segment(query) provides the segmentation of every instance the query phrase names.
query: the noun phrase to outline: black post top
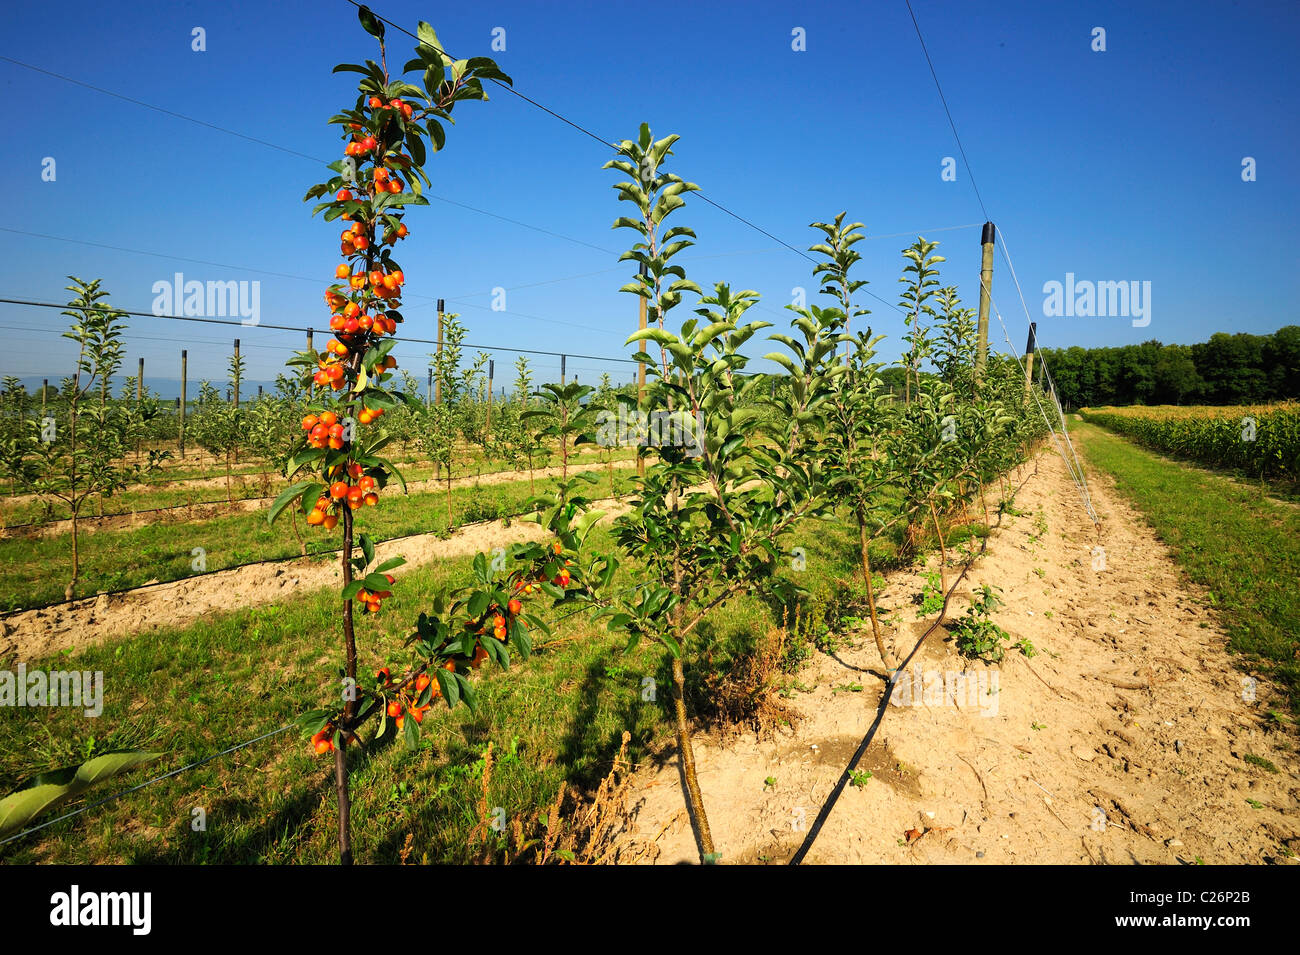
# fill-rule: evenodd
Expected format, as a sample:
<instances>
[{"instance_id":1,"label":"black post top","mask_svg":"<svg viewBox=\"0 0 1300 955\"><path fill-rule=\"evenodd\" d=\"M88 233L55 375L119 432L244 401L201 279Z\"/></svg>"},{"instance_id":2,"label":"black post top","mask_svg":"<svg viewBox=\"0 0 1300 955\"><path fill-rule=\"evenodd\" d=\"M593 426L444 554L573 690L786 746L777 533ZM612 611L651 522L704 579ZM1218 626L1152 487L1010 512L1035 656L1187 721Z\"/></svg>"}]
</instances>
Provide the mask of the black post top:
<instances>
[{"instance_id":1,"label":"black post top","mask_svg":"<svg viewBox=\"0 0 1300 955\"><path fill-rule=\"evenodd\" d=\"M440 298L437 301L437 311L442 312L444 311L444 300Z\"/></svg>"},{"instance_id":2,"label":"black post top","mask_svg":"<svg viewBox=\"0 0 1300 955\"><path fill-rule=\"evenodd\" d=\"M993 244L995 241L995 225L990 221L986 221L983 226L981 244L984 245Z\"/></svg>"}]
</instances>

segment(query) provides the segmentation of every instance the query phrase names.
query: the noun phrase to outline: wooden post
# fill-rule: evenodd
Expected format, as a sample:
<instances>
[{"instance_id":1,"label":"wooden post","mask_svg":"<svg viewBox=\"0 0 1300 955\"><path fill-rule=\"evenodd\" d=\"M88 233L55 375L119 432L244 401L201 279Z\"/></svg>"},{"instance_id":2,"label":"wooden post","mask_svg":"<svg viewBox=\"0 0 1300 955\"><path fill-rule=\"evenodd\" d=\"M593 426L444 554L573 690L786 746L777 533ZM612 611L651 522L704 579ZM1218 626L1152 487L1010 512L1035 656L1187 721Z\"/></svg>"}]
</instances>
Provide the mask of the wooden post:
<instances>
[{"instance_id":1,"label":"wooden post","mask_svg":"<svg viewBox=\"0 0 1300 955\"><path fill-rule=\"evenodd\" d=\"M561 354L560 373L560 384L562 387L565 383L566 375L566 360L567 356Z\"/></svg>"},{"instance_id":2,"label":"wooden post","mask_svg":"<svg viewBox=\"0 0 1300 955\"><path fill-rule=\"evenodd\" d=\"M238 409L240 400L239 389L239 382L237 378L232 382L233 390L234 407ZM234 339L234 357L237 368L240 354L240 339Z\"/></svg>"},{"instance_id":3,"label":"wooden post","mask_svg":"<svg viewBox=\"0 0 1300 955\"><path fill-rule=\"evenodd\" d=\"M440 360L441 358L443 347L444 315L444 300L440 298L437 301L438 322L437 337L437 355ZM434 385L435 389L434 399L434 403L441 404L441 381L439 375L439 380L435 381Z\"/></svg>"},{"instance_id":4,"label":"wooden post","mask_svg":"<svg viewBox=\"0 0 1300 955\"><path fill-rule=\"evenodd\" d=\"M978 336L974 372L977 386L982 380L987 361L989 317L995 236L995 225L991 222L986 222L983 227L981 241L982 250L981 267L981 283L979 299L977 332Z\"/></svg>"},{"instance_id":5,"label":"wooden post","mask_svg":"<svg viewBox=\"0 0 1300 955\"><path fill-rule=\"evenodd\" d=\"M136 400L137 410L140 406L142 401L143 382L145 363L144 357L138 358L138 369L136 395ZM142 453L142 440L137 440L137 459L139 459Z\"/></svg>"},{"instance_id":6,"label":"wooden post","mask_svg":"<svg viewBox=\"0 0 1300 955\"><path fill-rule=\"evenodd\" d=\"M179 428L179 450L182 457L184 456L185 438L185 424L187 385L187 350L182 349L181 354L181 382Z\"/></svg>"},{"instance_id":7,"label":"wooden post","mask_svg":"<svg viewBox=\"0 0 1300 955\"><path fill-rule=\"evenodd\" d=\"M48 378L43 379L43 383L41 395L42 411L42 417L46 417L46 406L48 386Z\"/></svg>"},{"instance_id":8,"label":"wooden post","mask_svg":"<svg viewBox=\"0 0 1300 955\"><path fill-rule=\"evenodd\" d=\"M263 395L263 385L259 384L258 387L258 396L260 399Z\"/></svg>"},{"instance_id":9,"label":"wooden post","mask_svg":"<svg viewBox=\"0 0 1300 955\"><path fill-rule=\"evenodd\" d=\"M493 392L494 372L494 360L489 359L488 382L487 407L485 430L487 437L490 437Z\"/></svg>"},{"instance_id":10,"label":"wooden post","mask_svg":"<svg viewBox=\"0 0 1300 955\"><path fill-rule=\"evenodd\" d=\"M430 407L432 402L432 398L434 382L434 372L432 366L428 370L428 388L426 398L426 407Z\"/></svg>"},{"instance_id":11,"label":"wooden post","mask_svg":"<svg viewBox=\"0 0 1300 955\"><path fill-rule=\"evenodd\" d=\"M1029 333L1025 353L1025 389L1026 395L1028 398L1032 385L1032 379L1036 346L1036 322L1030 322Z\"/></svg>"}]
</instances>

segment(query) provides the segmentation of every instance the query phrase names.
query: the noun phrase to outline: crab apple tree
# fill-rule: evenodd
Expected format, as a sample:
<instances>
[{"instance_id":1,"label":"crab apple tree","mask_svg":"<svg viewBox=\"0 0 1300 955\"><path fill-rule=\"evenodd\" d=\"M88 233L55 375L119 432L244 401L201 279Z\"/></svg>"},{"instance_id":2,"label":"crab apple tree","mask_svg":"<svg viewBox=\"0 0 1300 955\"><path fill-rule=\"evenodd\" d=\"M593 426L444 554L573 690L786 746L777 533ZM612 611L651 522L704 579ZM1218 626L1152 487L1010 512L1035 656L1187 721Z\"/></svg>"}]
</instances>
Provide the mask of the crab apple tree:
<instances>
[{"instance_id":1,"label":"crab apple tree","mask_svg":"<svg viewBox=\"0 0 1300 955\"><path fill-rule=\"evenodd\" d=\"M341 532L343 689L338 706L303 715L314 753L333 755L341 862L352 863L347 747L364 744L359 730L374 716L380 719L379 737L398 727L414 743L427 706L436 695L451 705L474 700L466 674L485 659L507 662L502 635L528 651L517 619L483 633L482 620L496 605L508 608L509 596L498 600L482 573L472 594L422 615L408 644L412 651L399 676L384 668L372 679L359 676L356 613L376 614L397 583L390 572L403 562L399 556L378 562L373 540L358 531L357 518L365 508L375 507L391 482L406 483L383 451L392 439L381 425L385 412L419 400L396 389L394 337L403 319L400 302L407 279L393 251L410 233L404 221L409 206L428 204L421 191L430 182L424 169L429 153L442 150L453 107L465 100L486 100L483 81L511 82L490 59L454 60L445 54L432 27L421 21L414 56L395 78L388 69L383 22L361 6L360 23L380 44L380 63L340 64L333 71L360 74L355 102L331 118L343 141L343 158L329 165L334 176L308 190L304 200L321 199L312 212L346 224L339 237L341 261L324 296L334 336L322 352L302 351L289 361L314 388L316 401L302 421L301 447L289 457L285 474L295 482L274 501L269 516L271 522L289 506L300 506L310 526ZM418 72L419 86L402 78Z\"/></svg>"}]
</instances>

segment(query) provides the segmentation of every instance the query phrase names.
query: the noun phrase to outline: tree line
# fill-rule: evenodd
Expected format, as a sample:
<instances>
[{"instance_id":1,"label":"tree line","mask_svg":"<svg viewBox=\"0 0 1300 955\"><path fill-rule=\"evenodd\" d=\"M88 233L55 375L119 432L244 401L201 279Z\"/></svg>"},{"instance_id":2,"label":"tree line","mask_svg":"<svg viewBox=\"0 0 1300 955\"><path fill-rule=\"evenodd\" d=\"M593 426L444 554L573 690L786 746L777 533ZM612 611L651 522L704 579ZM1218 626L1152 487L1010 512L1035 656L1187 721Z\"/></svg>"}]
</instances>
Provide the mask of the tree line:
<instances>
[{"instance_id":1,"label":"tree line","mask_svg":"<svg viewBox=\"0 0 1300 955\"><path fill-rule=\"evenodd\" d=\"M1269 335L1218 332L1205 342L1189 345L1163 344L1157 340L1121 347L1040 349L1065 408L1139 404L1197 404L1226 405L1255 403L1300 398L1300 326L1290 324Z\"/></svg>"}]
</instances>

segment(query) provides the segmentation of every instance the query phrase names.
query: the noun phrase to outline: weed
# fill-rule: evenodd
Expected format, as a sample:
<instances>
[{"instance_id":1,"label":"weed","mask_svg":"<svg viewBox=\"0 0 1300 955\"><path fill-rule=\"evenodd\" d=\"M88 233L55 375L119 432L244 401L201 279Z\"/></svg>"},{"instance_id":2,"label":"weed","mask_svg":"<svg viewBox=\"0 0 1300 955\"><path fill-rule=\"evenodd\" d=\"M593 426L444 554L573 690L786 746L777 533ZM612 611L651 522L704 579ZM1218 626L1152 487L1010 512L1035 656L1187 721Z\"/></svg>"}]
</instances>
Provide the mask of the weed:
<instances>
[{"instance_id":1,"label":"weed","mask_svg":"<svg viewBox=\"0 0 1300 955\"><path fill-rule=\"evenodd\" d=\"M1277 774L1280 770L1269 760L1257 755L1248 753L1243 756L1243 761L1259 767L1271 773Z\"/></svg>"},{"instance_id":2,"label":"weed","mask_svg":"<svg viewBox=\"0 0 1300 955\"><path fill-rule=\"evenodd\" d=\"M868 782L872 777L872 773L868 770L864 771L860 770L850 770L849 772L851 785L858 788L862 788L866 786Z\"/></svg>"},{"instance_id":3,"label":"weed","mask_svg":"<svg viewBox=\"0 0 1300 955\"><path fill-rule=\"evenodd\" d=\"M921 594L914 599L919 603L918 614L918 619L928 617L938 613L943 609L944 597L941 582L941 574L937 571L925 573L925 582Z\"/></svg>"},{"instance_id":4,"label":"weed","mask_svg":"<svg viewBox=\"0 0 1300 955\"><path fill-rule=\"evenodd\" d=\"M960 653L970 658L983 659L989 662L999 662L1005 654L1003 642L1009 639L1009 634L990 619L991 612L1003 603L990 586L986 584L982 586L978 597L965 614L953 627L951 632Z\"/></svg>"}]
</instances>

